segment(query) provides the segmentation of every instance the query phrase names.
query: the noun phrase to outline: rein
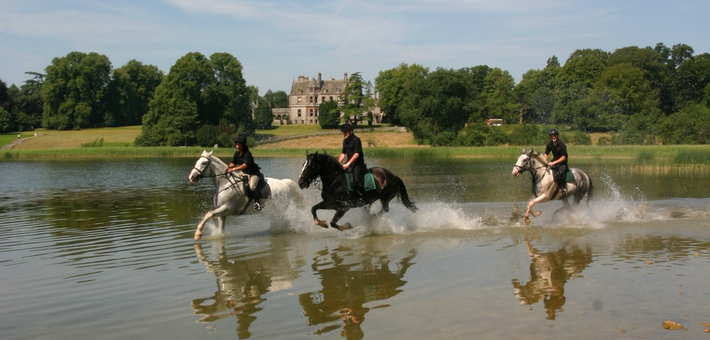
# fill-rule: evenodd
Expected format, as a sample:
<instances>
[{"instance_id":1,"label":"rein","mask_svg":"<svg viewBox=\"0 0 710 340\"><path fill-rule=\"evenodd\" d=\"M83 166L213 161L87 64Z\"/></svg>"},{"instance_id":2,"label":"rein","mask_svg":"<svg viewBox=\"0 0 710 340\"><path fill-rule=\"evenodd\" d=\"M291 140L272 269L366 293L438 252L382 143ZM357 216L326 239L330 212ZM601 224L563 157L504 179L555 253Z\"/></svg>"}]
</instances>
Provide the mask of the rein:
<instances>
[{"instance_id":1,"label":"rein","mask_svg":"<svg viewBox=\"0 0 710 340\"><path fill-rule=\"evenodd\" d=\"M218 190L215 195L215 200L219 194L227 190L231 189L236 190L238 184L245 181L244 176L238 176L228 172L218 174L217 175L212 166L212 162L210 158L206 156L201 156L201 158L206 158L209 164L203 169L194 168L199 174L199 178L206 178L204 177L213 178L224 177L229 181L230 185L221 190ZM244 213L252 200L250 196L249 200L242 211L236 215L240 215ZM212 168L213 175L204 175L203 173L209 166L211 170Z\"/></svg>"},{"instance_id":2,"label":"rein","mask_svg":"<svg viewBox=\"0 0 710 340\"><path fill-rule=\"evenodd\" d=\"M536 180L536 172L532 171L534 169L536 170L548 167L545 165L536 167L529 165L533 160L530 154L528 159L523 166L514 165L520 173L528 170L531 176L532 184L532 190L534 195L537 196L537 193L535 189L536 185L540 183L545 177L547 173L546 170L539 180Z\"/></svg>"}]
</instances>

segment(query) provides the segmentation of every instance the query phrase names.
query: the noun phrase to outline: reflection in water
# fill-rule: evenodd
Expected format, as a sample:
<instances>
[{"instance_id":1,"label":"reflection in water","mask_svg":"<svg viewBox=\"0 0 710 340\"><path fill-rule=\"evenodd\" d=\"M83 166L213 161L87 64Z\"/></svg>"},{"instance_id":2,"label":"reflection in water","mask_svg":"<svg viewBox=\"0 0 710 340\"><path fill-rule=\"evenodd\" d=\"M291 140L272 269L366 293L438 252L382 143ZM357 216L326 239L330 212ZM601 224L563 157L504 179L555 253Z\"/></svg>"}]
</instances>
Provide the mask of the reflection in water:
<instances>
[{"instance_id":1,"label":"reflection in water","mask_svg":"<svg viewBox=\"0 0 710 340\"><path fill-rule=\"evenodd\" d=\"M571 245L571 252L564 247L556 251L546 252L540 252L530 244L530 240L526 236L525 243L531 260L530 267L530 281L522 285L516 278L512 280L515 295L519 300L521 305L532 305L542 300L547 313L547 319L555 320L557 311L563 311L562 307L565 303L564 286L568 280L573 279L585 269L592 261L592 248L581 249L576 245Z\"/></svg>"},{"instance_id":2,"label":"reflection in water","mask_svg":"<svg viewBox=\"0 0 710 340\"><path fill-rule=\"evenodd\" d=\"M311 269L321 277L322 290L302 294L298 297L309 326L327 324L326 326L317 330L314 334L323 334L338 329L342 327L341 336L350 339L361 339L365 336L361 326L365 319L365 315L370 309L363 304L373 301L385 300L402 292L400 288L407 282L402 279L409 267L413 264L412 260L416 255L416 249L411 249L406 256L397 263L394 270L390 269L388 256L379 254L352 262L346 262L347 258L353 254L352 249L344 246L331 250L326 248L317 253ZM373 308L384 307L388 305L380 305Z\"/></svg>"},{"instance_id":3,"label":"reflection in water","mask_svg":"<svg viewBox=\"0 0 710 340\"><path fill-rule=\"evenodd\" d=\"M197 322L209 323L221 320L234 315L238 324L237 332L240 339L250 338L249 326L257 319L256 313L263 310L262 303L266 301L265 294L270 291L275 291L292 287L292 283L298 276L296 268L304 265L303 261L297 261L296 266L292 267L285 251L289 245L275 245L272 239L272 249L278 250L259 257L251 255L244 258L237 256L230 257L225 247L224 239L215 241L215 246L218 250L217 259L213 261L204 254L201 244L194 244L196 255L200 262L206 266L207 270L214 273L217 279L217 290L212 297L193 299L191 303L195 315L203 316Z\"/></svg>"}]
</instances>

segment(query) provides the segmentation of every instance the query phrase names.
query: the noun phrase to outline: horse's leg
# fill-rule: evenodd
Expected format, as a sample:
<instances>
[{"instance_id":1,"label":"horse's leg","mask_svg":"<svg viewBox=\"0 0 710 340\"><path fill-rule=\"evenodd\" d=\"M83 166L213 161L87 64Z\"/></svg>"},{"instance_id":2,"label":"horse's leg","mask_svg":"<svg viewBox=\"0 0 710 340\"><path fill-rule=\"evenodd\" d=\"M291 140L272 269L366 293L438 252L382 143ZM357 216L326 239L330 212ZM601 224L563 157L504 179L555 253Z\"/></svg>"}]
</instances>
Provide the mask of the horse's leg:
<instances>
[{"instance_id":1,"label":"horse's leg","mask_svg":"<svg viewBox=\"0 0 710 340\"><path fill-rule=\"evenodd\" d=\"M382 206L381 210L377 213L374 215L378 216L384 213L390 212L389 211L389 203L391 199L390 197L389 199L384 197L380 199L380 201Z\"/></svg>"},{"instance_id":2,"label":"horse's leg","mask_svg":"<svg viewBox=\"0 0 710 340\"><path fill-rule=\"evenodd\" d=\"M219 216L218 218L218 222L219 232L220 234L224 234L224 229L226 218L226 216Z\"/></svg>"},{"instance_id":3,"label":"horse's leg","mask_svg":"<svg viewBox=\"0 0 710 340\"><path fill-rule=\"evenodd\" d=\"M317 210L326 209L327 205L325 201L323 201L313 206L311 210L314 220L315 225L318 225L322 227L327 229L328 225L326 221L320 220L318 218L316 212Z\"/></svg>"},{"instance_id":4,"label":"horse's leg","mask_svg":"<svg viewBox=\"0 0 710 340\"><path fill-rule=\"evenodd\" d=\"M350 223L346 223L342 226L337 225L337 221L341 218L343 217L347 210L336 210L336 212L331 221L330 226L337 229L341 231L347 230L352 228L351 224Z\"/></svg>"},{"instance_id":5,"label":"horse's leg","mask_svg":"<svg viewBox=\"0 0 710 340\"><path fill-rule=\"evenodd\" d=\"M197 229L194 235L194 240L199 240L202 235L202 230L206 222L215 215L220 216L225 216L232 209L227 205L222 205L216 209L208 212L200 223L198 224Z\"/></svg>"},{"instance_id":6,"label":"horse's leg","mask_svg":"<svg viewBox=\"0 0 710 340\"><path fill-rule=\"evenodd\" d=\"M546 201L550 199L545 195L547 194L542 194L542 195L530 201L527 208L524 218L524 220L526 224L530 224L531 222L530 218L529 217L531 213L531 210L534 205L538 203ZM533 213L534 218L535 217L539 216L541 212L537 211Z\"/></svg>"},{"instance_id":7,"label":"horse's leg","mask_svg":"<svg viewBox=\"0 0 710 340\"><path fill-rule=\"evenodd\" d=\"M564 210L568 210L570 209L570 205L568 199L567 200L566 198L561 200L563 203L563 207L562 207L558 209L553 213L552 218L553 218L560 212Z\"/></svg>"}]
</instances>

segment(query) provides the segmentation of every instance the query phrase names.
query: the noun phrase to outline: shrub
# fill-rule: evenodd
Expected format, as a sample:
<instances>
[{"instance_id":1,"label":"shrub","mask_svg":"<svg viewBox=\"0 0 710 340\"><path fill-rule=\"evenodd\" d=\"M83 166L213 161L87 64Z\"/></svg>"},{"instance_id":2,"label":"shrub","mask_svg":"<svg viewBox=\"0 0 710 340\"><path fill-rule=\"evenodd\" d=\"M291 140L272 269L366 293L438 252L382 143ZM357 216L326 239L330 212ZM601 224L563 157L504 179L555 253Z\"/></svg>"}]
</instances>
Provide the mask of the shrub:
<instances>
[{"instance_id":1,"label":"shrub","mask_svg":"<svg viewBox=\"0 0 710 340\"><path fill-rule=\"evenodd\" d=\"M492 128L490 133L486 141L486 145L489 146L496 146L505 144L509 142L509 138L508 136L505 132L498 128Z\"/></svg>"},{"instance_id":2,"label":"shrub","mask_svg":"<svg viewBox=\"0 0 710 340\"><path fill-rule=\"evenodd\" d=\"M608 137L605 136L601 137L600 137L597 142L597 145L601 146L605 146L610 145L612 144L612 140Z\"/></svg>"},{"instance_id":3,"label":"shrub","mask_svg":"<svg viewBox=\"0 0 710 340\"><path fill-rule=\"evenodd\" d=\"M197 132L196 137L198 145L204 147L210 147L217 143L217 131L213 125L203 125Z\"/></svg>"}]
</instances>

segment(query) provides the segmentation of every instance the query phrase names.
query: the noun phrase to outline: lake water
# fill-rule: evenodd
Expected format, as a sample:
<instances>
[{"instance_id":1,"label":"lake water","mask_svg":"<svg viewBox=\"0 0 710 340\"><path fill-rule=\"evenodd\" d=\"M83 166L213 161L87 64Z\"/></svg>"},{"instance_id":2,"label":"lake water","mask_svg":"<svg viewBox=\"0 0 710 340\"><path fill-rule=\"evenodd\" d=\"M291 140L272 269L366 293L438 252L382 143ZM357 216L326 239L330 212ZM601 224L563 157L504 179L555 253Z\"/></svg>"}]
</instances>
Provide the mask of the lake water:
<instances>
[{"instance_id":1,"label":"lake water","mask_svg":"<svg viewBox=\"0 0 710 340\"><path fill-rule=\"evenodd\" d=\"M583 203L575 214L551 215L562 203L552 202L538 206L544 213L527 226L511 215L517 205L522 210L531 196L529 176L511 177L514 160L506 162L471 159L369 159L367 164L387 167L402 178L420 210L413 215L395 199L388 214L371 220L363 209L350 210L341 221L352 223L356 228L345 232L313 226L309 207L319 201L317 189L305 189L307 208L289 207L282 217L265 213L228 218L225 236L213 235L216 223L210 222L201 241L191 240L197 223L210 208L214 187L208 179L192 185L186 179L198 156L192 159L145 159L0 161L0 339L190 339L206 337L232 339L430 339L434 338L539 339L702 339L710 337L702 323L710 323L710 194L710 173L701 169L657 169L606 162L600 165L587 160L573 164L589 173L597 189L588 209ZM262 171L272 177L297 179L304 158L258 158ZM665 319L681 323L686 330L666 330L661 326ZM329 220L333 212L318 212Z\"/></svg>"}]
</instances>

